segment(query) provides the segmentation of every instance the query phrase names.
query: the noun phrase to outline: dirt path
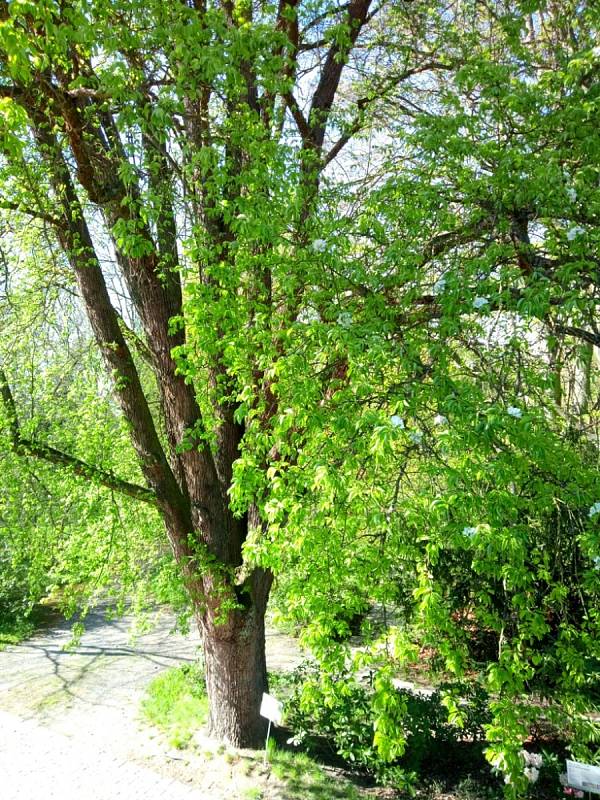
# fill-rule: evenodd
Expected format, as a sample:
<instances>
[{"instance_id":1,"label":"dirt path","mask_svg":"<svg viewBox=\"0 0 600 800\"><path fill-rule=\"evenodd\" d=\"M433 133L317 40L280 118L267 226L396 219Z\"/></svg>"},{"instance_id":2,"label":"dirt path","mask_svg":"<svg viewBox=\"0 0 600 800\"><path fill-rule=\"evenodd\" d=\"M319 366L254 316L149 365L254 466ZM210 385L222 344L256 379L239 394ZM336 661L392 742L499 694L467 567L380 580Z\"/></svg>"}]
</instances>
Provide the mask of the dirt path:
<instances>
[{"instance_id":1,"label":"dirt path","mask_svg":"<svg viewBox=\"0 0 600 800\"><path fill-rule=\"evenodd\" d=\"M162 738L140 722L138 715L139 701L148 682L163 669L196 660L199 643L197 635L184 636L172 632L174 620L169 613L157 612L152 631L131 640L131 618L107 620L101 610L89 615L80 645L70 652L63 649L70 639L70 624L60 620L28 641L0 653L0 711L5 711L3 729L14 720L13 739L20 721L38 731L31 741L54 740L62 743L62 752L72 751L75 765L78 752L84 760L93 752L113 764L133 765L154 772L158 780L170 779L174 796L177 782L201 790L211 799L243 797L244 788L232 785L233 774L223 775L223 766L195 756L184 757L172 751ZM267 660L270 669L292 668L301 658L295 639L270 631L267 637ZM11 738L5 735L0 741L0 754L5 772L2 788L23 781L23 766L15 763L11 780L11 763L7 756ZM30 760L41 783L44 756ZM13 796L35 800L35 796L26 793Z\"/></svg>"}]
</instances>

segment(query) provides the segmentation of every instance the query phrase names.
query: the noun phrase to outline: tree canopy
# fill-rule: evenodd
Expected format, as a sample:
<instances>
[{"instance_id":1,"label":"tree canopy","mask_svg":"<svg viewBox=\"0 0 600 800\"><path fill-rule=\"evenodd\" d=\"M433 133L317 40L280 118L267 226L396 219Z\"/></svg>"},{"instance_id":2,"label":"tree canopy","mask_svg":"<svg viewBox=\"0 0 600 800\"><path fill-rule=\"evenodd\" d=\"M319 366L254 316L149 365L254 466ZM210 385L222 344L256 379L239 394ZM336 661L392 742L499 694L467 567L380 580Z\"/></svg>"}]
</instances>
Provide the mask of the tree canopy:
<instances>
[{"instance_id":1,"label":"tree canopy","mask_svg":"<svg viewBox=\"0 0 600 800\"><path fill-rule=\"evenodd\" d=\"M402 712L393 681L402 665L419 656L457 681L479 682L489 697L488 759L507 776L508 793L527 788L520 752L533 720L543 715L568 727L574 754L590 756L596 735L589 713L597 690L600 562L597 405L599 153L598 10L593 3L522 0L429 2L225 1L14 0L0 3L0 191L6 255L0 314L6 335L0 350L6 464L18 472L33 457L54 464L90 498L100 485L128 497L124 507L148 534L131 546L163 550L152 530L160 517L203 638L213 732L236 744L255 744L263 734L257 707L265 687L264 614L273 579L288 614L301 622L327 677L349 663L348 649L338 641L352 618L373 604L393 608L401 624L375 631L354 665L375 670L375 746L391 762L403 751ZM2 525L12 531L25 524L14 512L15 482L5 481ZM462 724L458 690L449 689L444 701L455 724ZM101 563L105 536L99 521L95 548ZM85 513L81 536L97 523Z\"/></svg>"}]
</instances>

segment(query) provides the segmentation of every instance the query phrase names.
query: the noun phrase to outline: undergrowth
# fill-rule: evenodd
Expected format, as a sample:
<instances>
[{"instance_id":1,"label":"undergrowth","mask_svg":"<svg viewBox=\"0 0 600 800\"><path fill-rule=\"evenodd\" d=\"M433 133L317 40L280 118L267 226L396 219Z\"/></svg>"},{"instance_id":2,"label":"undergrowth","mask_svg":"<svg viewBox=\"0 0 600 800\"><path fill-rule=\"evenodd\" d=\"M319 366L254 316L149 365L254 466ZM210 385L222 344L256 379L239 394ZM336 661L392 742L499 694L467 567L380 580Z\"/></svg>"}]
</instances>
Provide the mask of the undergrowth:
<instances>
[{"instance_id":1,"label":"undergrowth","mask_svg":"<svg viewBox=\"0 0 600 800\"><path fill-rule=\"evenodd\" d=\"M17 617L9 615L0 616L0 651L4 650L7 646L16 644L30 637L37 627L38 618L36 613L32 612L28 617Z\"/></svg>"}]
</instances>

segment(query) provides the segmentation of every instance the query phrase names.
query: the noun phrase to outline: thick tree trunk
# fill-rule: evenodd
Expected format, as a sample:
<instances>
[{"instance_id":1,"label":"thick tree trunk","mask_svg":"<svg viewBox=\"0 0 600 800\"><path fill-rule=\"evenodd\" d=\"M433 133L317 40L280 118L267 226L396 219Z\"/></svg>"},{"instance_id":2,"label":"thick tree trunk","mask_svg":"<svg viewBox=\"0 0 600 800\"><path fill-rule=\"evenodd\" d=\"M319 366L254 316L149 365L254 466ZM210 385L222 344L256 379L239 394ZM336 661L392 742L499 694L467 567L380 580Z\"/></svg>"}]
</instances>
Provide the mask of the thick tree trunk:
<instances>
[{"instance_id":1,"label":"thick tree trunk","mask_svg":"<svg viewBox=\"0 0 600 800\"><path fill-rule=\"evenodd\" d=\"M265 744L266 722L259 714L263 691L267 691L267 679L265 649L264 607L254 605L250 608L233 612L227 623L220 625L203 619L201 626L205 664L205 673L210 712L209 731L211 735L236 747L260 748Z\"/></svg>"}]
</instances>

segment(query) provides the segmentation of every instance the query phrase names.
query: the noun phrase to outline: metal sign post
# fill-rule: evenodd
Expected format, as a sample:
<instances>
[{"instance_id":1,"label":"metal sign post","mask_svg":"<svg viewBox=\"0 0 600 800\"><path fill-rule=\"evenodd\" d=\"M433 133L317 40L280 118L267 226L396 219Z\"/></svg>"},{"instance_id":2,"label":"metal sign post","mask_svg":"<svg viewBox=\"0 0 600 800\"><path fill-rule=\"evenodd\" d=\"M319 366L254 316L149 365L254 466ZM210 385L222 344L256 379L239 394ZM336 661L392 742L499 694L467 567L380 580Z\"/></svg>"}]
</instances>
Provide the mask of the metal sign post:
<instances>
[{"instance_id":1,"label":"metal sign post","mask_svg":"<svg viewBox=\"0 0 600 800\"><path fill-rule=\"evenodd\" d=\"M263 761L263 765L266 766L268 758L268 748L271 726L271 721L269 718L268 725L267 735L266 739L264 756Z\"/></svg>"},{"instance_id":2,"label":"metal sign post","mask_svg":"<svg viewBox=\"0 0 600 800\"><path fill-rule=\"evenodd\" d=\"M276 725L281 723L283 716L283 706L281 702L269 694L263 693L260 711L260 715L268 719L268 726L264 757L263 763L266 767L267 762L269 737L272 723Z\"/></svg>"}]
</instances>

